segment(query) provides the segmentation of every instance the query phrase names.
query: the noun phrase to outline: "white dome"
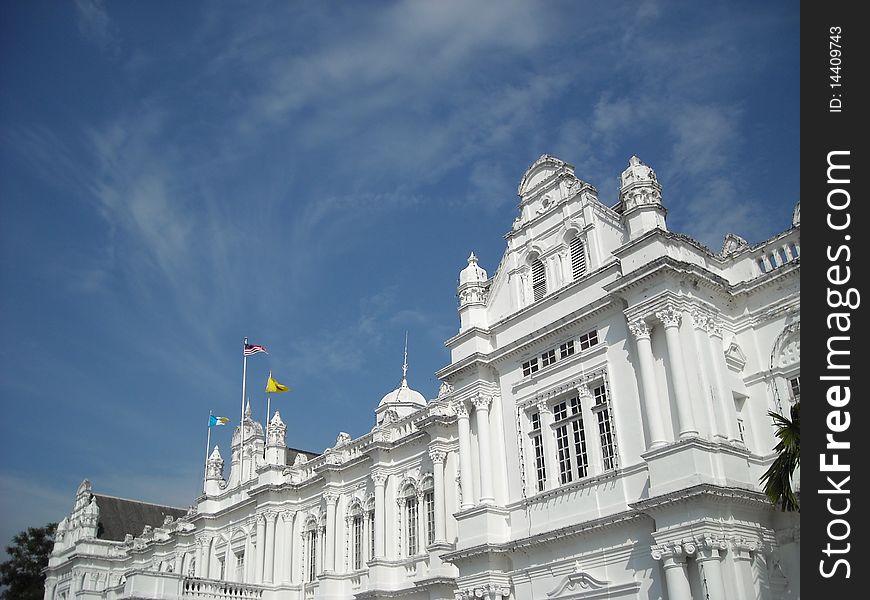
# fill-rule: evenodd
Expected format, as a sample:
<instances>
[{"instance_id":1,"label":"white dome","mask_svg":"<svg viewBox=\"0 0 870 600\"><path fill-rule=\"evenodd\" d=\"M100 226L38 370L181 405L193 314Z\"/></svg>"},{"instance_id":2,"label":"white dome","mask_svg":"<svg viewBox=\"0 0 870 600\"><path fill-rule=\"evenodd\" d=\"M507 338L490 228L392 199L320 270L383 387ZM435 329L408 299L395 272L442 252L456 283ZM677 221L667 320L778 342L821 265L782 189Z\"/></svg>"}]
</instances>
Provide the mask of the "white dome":
<instances>
[{"instance_id":1,"label":"white dome","mask_svg":"<svg viewBox=\"0 0 870 600\"><path fill-rule=\"evenodd\" d=\"M472 282L475 283L484 283L487 279L487 272L478 265L477 258L473 252L472 252L468 259L468 266L461 271L459 277L459 282L460 286L466 283Z\"/></svg>"},{"instance_id":2,"label":"white dome","mask_svg":"<svg viewBox=\"0 0 870 600\"><path fill-rule=\"evenodd\" d=\"M394 404L410 404L424 406L428 403L422 394L408 387L407 382L404 378L402 383L398 389L392 391L384 396L380 402L378 407Z\"/></svg>"}]
</instances>

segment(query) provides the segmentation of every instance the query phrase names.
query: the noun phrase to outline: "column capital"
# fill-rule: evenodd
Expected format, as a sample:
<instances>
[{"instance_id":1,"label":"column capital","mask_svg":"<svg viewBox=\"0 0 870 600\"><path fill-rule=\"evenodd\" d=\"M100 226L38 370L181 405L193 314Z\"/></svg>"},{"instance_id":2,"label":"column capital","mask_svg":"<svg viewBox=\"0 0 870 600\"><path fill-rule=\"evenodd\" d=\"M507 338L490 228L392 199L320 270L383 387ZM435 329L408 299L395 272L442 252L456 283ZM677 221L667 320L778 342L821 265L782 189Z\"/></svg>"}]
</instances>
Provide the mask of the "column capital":
<instances>
[{"instance_id":1,"label":"column capital","mask_svg":"<svg viewBox=\"0 0 870 600\"><path fill-rule=\"evenodd\" d=\"M638 318L628 322L629 330L636 339L649 339L650 337L651 328L647 323L644 318Z\"/></svg>"},{"instance_id":2,"label":"column capital","mask_svg":"<svg viewBox=\"0 0 870 600\"><path fill-rule=\"evenodd\" d=\"M461 400L456 400L453 405L453 408L456 413L458 418L463 419L469 419L469 414L468 407L465 402Z\"/></svg>"},{"instance_id":3,"label":"column capital","mask_svg":"<svg viewBox=\"0 0 870 600\"><path fill-rule=\"evenodd\" d=\"M322 495L328 507L329 506L333 506L337 504L338 498L338 494L334 492L327 492Z\"/></svg>"},{"instance_id":4,"label":"column capital","mask_svg":"<svg viewBox=\"0 0 870 600\"><path fill-rule=\"evenodd\" d=\"M592 398L593 395L588 385L585 381L578 384L575 389L580 399L587 398Z\"/></svg>"},{"instance_id":5,"label":"column capital","mask_svg":"<svg viewBox=\"0 0 870 600\"><path fill-rule=\"evenodd\" d=\"M257 513L256 517L255 515L256 522L258 526L262 525L265 526L266 522L266 517L265 513L261 512L262 513Z\"/></svg>"},{"instance_id":6,"label":"column capital","mask_svg":"<svg viewBox=\"0 0 870 600\"><path fill-rule=\"evenodd\" d=\"M443 464L446 459L446 451L436 448L429 448L429 454L431 461L435 464Z\"/></svg>"},{"instance_id":7,"label":"column capital","mask_svg":"<svg viewBox=\"0 0 870 600\"><path fill-rule=\"evenodd\" d=\"M548 414L552 412L546 400L540 400L536 403L539 413L543 414L547 413Z\"/></svg>"},{"instance_id":8,"label":"column capital","mask_svg":"<svg viewBox=\"0 0 870 600\"><path fill-rule=\"evenodd\" d=\"M297 511L291 510L284 510L280 512L281 519L286 523L288 522L292 523Z\"/></svg>"},{"instance_id":9,"label":"column capital","mask_svg":"<svg viewBox=\"0 0 870 600\"><path fill-rule=\"evenodd\" d=\"M712 321L711 317L699 308L693 308L690 314L694 329L702 331L709 331L709 328Z\"/></svg>"},{"instance_id":10,"label":"column capital","mask_svg":"<svg viewBox=\"0 0 870 600\"><path fill-rule=\"evenodd\" d=\"M682 312L672 304L668 304L664 309L656 312L655 316L663 323L666 328L675 327L679 327L682 317Z\"/></svg>"},{"instance_id":11,"label":"column capital","mask_svg":"<svg viewBox=\"0 0 870 600\"><path fill-rule=\"evenodd\" d=\"M742 536L735 536L730 539L730 546L734 553L735 559L744 559L751 558L751 554L758 551L760 547L760 544L758 540Z\"/></svg>"},{"instance_id":12,"label":"column capital","mask_svg":"<svg viewBox=\"0 0 870 600\"><path fill-rule=\"evenodd\" d=\"M671 558L674 559L682 559L693 554L697 551L697 546L695 540L684 540L680 541L675 541L652 545L650 548L653 560L659 560Z\"/></svg>"},{"instance_id":13,"label":"column capital","mask_svg":"<svg viewBox=\"0 0 870 600\"><path fill-rule=\"evenodd\" d=\"M719 321L711 317L708 321L708 331L711 337L717 337L721 340L723 337L723 329L721 321Z\"/></svg>"},{"instance_id":14,"label":"column capital","mask_svg":"<svg viewBox=\"0 0 870 600\"><path fill-rule=\"evenodd\" d=\"M387 474L383 470L377 469L372 471L371 478L375 487L380 487L384 486L387 478Z\"/></svg>"},{"instance_id":15,"label":"column capital","mask_svg":"<svg viewBox=\"0 0 870 600\"><path fill-rule=\"evenodd\" d=\"M476 410L480 411L482 410L487 411L492 403L492 396L485 394L478 393L472 400L474 406Z\"/></svg>"}]
</instances>

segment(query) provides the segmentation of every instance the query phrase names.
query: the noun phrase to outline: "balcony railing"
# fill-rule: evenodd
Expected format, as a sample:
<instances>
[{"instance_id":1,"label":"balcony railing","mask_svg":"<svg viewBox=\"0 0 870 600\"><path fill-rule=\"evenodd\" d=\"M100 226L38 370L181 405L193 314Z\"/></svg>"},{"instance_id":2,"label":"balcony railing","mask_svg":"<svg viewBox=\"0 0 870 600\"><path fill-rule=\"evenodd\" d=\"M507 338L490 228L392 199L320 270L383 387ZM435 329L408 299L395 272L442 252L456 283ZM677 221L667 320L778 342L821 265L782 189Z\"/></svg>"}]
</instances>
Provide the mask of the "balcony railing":
<instances>
[{"instance_id":1,"label":"balcony railing","mask_svg":"<svg viewBox=\"0 0 870 600\"><path fill-rule=\"evenodd\" d=\"M187 599L218 600L261 600L263 593L263 588L249 584L194 578L185 578L183 584L183 593L182 598Z\"/></svg>"}]
</instances>

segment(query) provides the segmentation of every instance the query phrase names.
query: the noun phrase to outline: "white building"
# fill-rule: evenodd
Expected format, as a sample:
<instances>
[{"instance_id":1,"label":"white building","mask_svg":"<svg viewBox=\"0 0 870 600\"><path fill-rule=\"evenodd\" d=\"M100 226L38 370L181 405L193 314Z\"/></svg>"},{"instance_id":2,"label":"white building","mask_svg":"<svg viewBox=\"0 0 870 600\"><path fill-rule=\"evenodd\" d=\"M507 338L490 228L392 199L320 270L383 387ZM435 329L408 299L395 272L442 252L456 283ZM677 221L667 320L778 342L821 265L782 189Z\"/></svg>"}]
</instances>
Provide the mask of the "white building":
<instances>
[{"instance_id":1,"label":"white building","mask_svg":"<svg viewBox=\"0 0 870 600\"><path fill-rule=\"evenodd\" d=\"M427 400L403 382L377 404L375 428L357 440L343 433L321 456L287 449L282 418L276 411L266 430L249 418L235 431L228 477L218 448L208 460L205 492L188 511L101 496L82 483L72 512L61 524L47 574L45 599L102 598L472 599L798 599L799 518L772 508L758 487L776 444L768 411L787 412L800 393L799 209L792 227L755 247L730 234L719 254L667 228L661 188L653 171L634 156L621 176L620 200L612 207L600 202L595 188L574 176L573 166L545 154L527 170L518 188L520 213L506 237L508 247L491 278L472 253L458 280L460 331L447 341L453 362L436 373L442 383L437 399Z\"/></svg>"}]
</instances>

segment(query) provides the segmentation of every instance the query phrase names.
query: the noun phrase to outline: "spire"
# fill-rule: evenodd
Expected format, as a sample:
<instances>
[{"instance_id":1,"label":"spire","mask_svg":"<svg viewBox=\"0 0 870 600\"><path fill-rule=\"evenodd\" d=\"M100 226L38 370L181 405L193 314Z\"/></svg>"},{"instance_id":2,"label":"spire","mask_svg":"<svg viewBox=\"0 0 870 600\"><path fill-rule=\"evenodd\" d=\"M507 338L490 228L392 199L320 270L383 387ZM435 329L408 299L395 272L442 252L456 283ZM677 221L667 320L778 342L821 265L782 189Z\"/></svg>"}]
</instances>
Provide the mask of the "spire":
<instances>
[{"instance_id":1,"label":"spire","mask_svg":"<svg viewBox=\"0 0 870 600\"><path fill-rule=\"evenodd\" d=\"M407 349L408 345L408 333L406 329L404 352L403 373L401 387L408 387L407 381L408 359L408 353Z\"/></svg>"},{"instance_id":2,"label":"spire","mask_svg":"<svg viewBox=\"0 0 870 600\"><path fill-rule=\"evenodd\" d=\"M244 415L246 420L250 419L251 417L251 413L250 400L248 399L246 403L245 411Z\"/></svg>"}]
</instances>

